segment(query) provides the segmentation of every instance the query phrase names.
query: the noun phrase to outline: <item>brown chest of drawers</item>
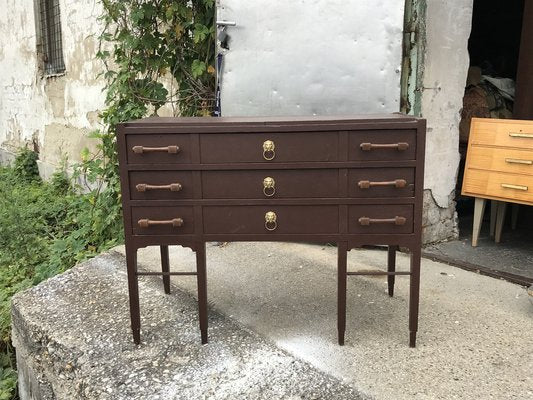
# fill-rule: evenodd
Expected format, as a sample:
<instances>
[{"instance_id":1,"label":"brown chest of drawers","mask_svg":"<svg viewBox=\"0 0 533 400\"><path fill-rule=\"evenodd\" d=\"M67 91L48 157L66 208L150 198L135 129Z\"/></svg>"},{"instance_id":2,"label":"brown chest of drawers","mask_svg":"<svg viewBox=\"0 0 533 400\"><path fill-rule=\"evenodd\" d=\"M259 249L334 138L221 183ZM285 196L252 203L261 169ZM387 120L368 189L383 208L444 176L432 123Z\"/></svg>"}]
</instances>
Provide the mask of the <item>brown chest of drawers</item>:
<instances>
[{"instance_id":1,"label":"brown chest of drawers","mask_svg":"<svg viewBox=\"0 0 533 400\"><path fill-rule=\"evenodd\" d=\"M285 241L330 242L338 244L338 327L339 343L344 344L347 276L362 274L347 271L347 250L365 245L388 245L388 270L374 273L388 275L389 293L392 297L395 275L410 275L410 345L415 346L418 315L425 125L425 120L395 114L340 118L152 118L120 124L117 135L119 154L132 327L135 343L140 342L140 313L137 278L147 272L137 271L136 256L138 248L153 245L161 246L162 271L163 279L165 291L170 292L169 275L197 274L201 338L203 343L207 342L207 297L205 243L211 241ZM168 265L168 245L188 246L197 253L197 273L170 272ZM411 249L411 271L395 271L395 255L399 246Z\"/></svg>"}]
</instances>

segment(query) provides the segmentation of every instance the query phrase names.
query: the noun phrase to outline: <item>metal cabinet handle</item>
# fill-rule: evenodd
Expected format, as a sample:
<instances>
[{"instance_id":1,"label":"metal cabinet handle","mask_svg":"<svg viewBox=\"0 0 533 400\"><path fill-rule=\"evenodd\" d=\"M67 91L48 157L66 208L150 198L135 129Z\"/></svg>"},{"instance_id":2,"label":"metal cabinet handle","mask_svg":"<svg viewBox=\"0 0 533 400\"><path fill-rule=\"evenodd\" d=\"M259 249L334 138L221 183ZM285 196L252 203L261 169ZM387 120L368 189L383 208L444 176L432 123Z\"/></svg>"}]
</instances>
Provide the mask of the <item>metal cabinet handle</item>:
<instances>
[{"instance_id":1,"label":"metal cabinet handle","mask_svg":"<svg viewBox=\"0 0 533 400\"><path fill-rule=\"evenodd\" d=\"M274 196L274 195L276 191L275 186L275 181L274 179L270 177L266 177L263 181L263 192L265 196L270 197Z\"/></svg>"},{"instance_id":2,"label":"metal cabinet handle","mask_svg":"<svg viewBox=\"0 0 533 400\"><path fill-rule=\"evenodd\" d=\"M502 183L501 186L502 188L515 189L515 190L528 191L528 186L519 185L509 184Z\"/></svg>"},{"instance_id":3,"label":"metal cabinet handle","mask_svg":"<svg viewBox=\"0 0 533 400\"><path fill-rule=\"evenodd\" d=\"M138 223L139 227L143 228L147 228L151 226L165 226L169 225L173 227L180 227L182 226L184 222L182 218L173 218L175 219L167 220L158 220L142 219L138 220Z\"/></svg>"},{"instance_id":4,"label":"metal cabinet handle","mask_svg":"<svg viewBox=\"0 0 533 400\"><path fill-rule=\"evenodd\" d=\"M175 145L169 145L171 146L159 147L152 147L138 146L134 146L132 147L132 151L136 154L141 154L155 152L165 152L171 154L177 154L180 150L179 146Z\"/></svg>"},{"instance_id":5,"label":"metal cabinet handle","mask_svg":"<svg viewBox=\"0 0 533 400\"><path fill-rule=\"evenodd\" d=\"M529 165L533 165L533 160L528 160L516 159L506 158L505 161L507 163L518 164Z\"/></svg>"},{"instance_id":6,"label":"metal cabinet handle","mask_svg":"<svg viewBox=\"0 0 533 400\"><path fill-rule=\"evenodd\" d=\"M149 190L169 190L173 192L177 192L181 191L182 187L183 186L179 183L173 183L166 185L155 185L145 184L141 183L136 185L136 190L139 192L145 192Z\"/></svg>"},{"instance_id":7,"label":"metal cabinet handle","mask_svg":"<svg viewBox=\"0 0 533 400\"><path fill-rule=\"evenodd\" d=\"M510 132L509 135L510 137L517 138L528 138L533 139L533 134L526 133L522 133Z\"/></svg>"},{"instance_id":8,"label":"metal cabinet handle","mask_svg":"<svg viewBox=\"0 0 533 400\"><path fill-rule=\"evenodd\" d=\"M368 226L372 224L393 224L399 226L401 226L405 224L407 219L405 217L399 216L395 216L394 218L386 219L375 219L368 217L360 217L358 220L359 224L363 226Z\"/></svg>"},{"instance_id":9,"label":"metal cabinet handle","mask_svg":"<svg viewBox=\"0 0 533 400\"><path fill-rule=\"evenodd\" d=\"M265 214L265 228L270 231L274 231L277 227L277 216L274 211L270 211Z\"/></svg>"},{"instance_id":10,"label":"metal cabinet handle","mask_svg":"<svg viewBox=\"0 0 533 400\"><path fill-rule=\"evenodd\" d=\"M407 181L403 179L397 179L393 181L382 181L374 182L366 180L359 181L358 184L359 188L364 189L368 189L372 187L381 186L392 186L396 188L402 188L406 187L407 183Z\"/></svg>"},{"instance_id":11,"label":"metal cabinet handle","mask_svg":"<svg viewBox=\"0 0 533 400\"><path fill-rule=\"evenodd\" d=\"M263 158L268 161L273 160L275 157L275 146L274 142L270 140L266 140L263 144Z\"/></svg>"},{"instance_id":12,"label":"metal cabinet handle","mask_svg":"<svg viewBox=\"0 0 533 400\"><path fill-rule=\"evenodd\" d=\"M367 142L359 144L362 151L370 151L374 149L395 149L399 151L404 151L408 149L409 148L409 144L405 142L394 143L390 144L380 144L366 143Z\"/></svg>"}]
</instances>

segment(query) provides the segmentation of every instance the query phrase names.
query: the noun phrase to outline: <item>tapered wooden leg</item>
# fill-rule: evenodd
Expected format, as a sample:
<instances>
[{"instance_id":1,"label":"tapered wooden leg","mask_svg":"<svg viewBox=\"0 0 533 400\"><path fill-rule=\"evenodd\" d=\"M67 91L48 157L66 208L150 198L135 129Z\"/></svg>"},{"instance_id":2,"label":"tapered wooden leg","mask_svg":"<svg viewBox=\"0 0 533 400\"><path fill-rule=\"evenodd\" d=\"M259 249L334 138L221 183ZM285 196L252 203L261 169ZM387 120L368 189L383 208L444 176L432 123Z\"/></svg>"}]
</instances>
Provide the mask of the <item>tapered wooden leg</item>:
<instances>
[{"instance_id":1,"label":"tapered wooden leg","mask_svg":"<svg viewBox=\"0 0 533 400\"><path fill-rule=\"evenodd\" d=\"M419 295L420 279L421 249L420 245L411 249L410 284L409 309L409 330L410 334L409 347L416 347L416 336L418 328Z\"/></svg>"},{"instance_id":2,"label":"tapered wooden leg","mask_svg":"<svg viewBox=\"0 0 533 400\"><path fill-rule=\"evenodd\" d=\"M340 242L338 245L338 341L339 345L344 345L346 322L346 294L347 272L347 242Z\"/></svg>"},{"instance_id":3,"label":"tapered wooden leg","mask_svg":"<svg viewBox=\"0 0 533 400\"><path fill-rule=\"evenodd\" d=\"M512 230L516 230L518 218L518 214L520 205L515 203L512 206L512 226L511 224Z\"/></svg>"},{"instance_id":4,"label":"tapered wooden leg","mask_svg":"<svg viewBox=\"0 0 533 400\"><path fill-rule=\"evenodd\" d=\"M490 221L490 236L492 239L495 235L495 230L497 214L498 204L499 206L499 201L493 200L491 200Z\"/></svg>"},{"instance_id":5,"label":"tapered wooden leg","mask_svg":"<svg viewBox=\"0 0 533 400\"><path fill-rule=\"evenodd\" d=\"M201 340L202 344L206 344L208 341L208 326L207 303L207 292L206 269L206 254L205 243L203 242L196 245L197 273L198 297L199 317L201 336Z\"/></svg>"},{"instance_id":6,"label":"tapered wooden leg","mask_svg":"<svg viewBox=\"0 0 533 400\"><path fill-rule=\"evenodd\" d=\"M479 235L482 223L483 216L485 208L485 203L486 203L485 199L481 198L475 198L474 216L473 227L472 246L477 247Z\"/></svg>"},{"instance_id":7,"label":"tapered wooden leg","mask_svg":"<svg viewBox=\"0 0 533 400\"><path fill-rule=\"evenodd\" d=\"M496 243L500 243L505 217L507 206L507 202L500 202L498 209L496 222L495 241Z\"/></svg>"},{"instance_id":8,"label":"tapered wooden leg","mask_svg":"<svg viewBox=\"0 0 533 400\"><path fill-rule=\"evenodd\" d=\"M162 272L170 272L169 259L169 252L168 245L161 245L160 248L161 258ZM164 290L166 294L170 294L170 276L168 275L162 275Z\"/></svg>"},{"instance_id":9,"label":"tapered wooden leg","mask_svg":"<svg viewBox=\"0 0 533 400\"><path fill-rule=\"evenodd\" d=\"M396 253L398 249L398 246L389 246L388 249L388 262L387 264L388 268L388 272L395 272L396 266ZM387 280L388 278L388 293L391 298L394 294L395 276L396 275L388 275Z\"/></svg>"},{"instance_id":10,"label":"tapered wooden leg","mask_svg":"<svg viewBox=\"0 0 533 400\"><path fill-rule=\"evenodd\" d=\"M129 293L130 311L131 327L135 345L140 343L140 310L139 301L138 278L136 274L137 270L137 247L126 246L126 255L127 269Z\"/></svg>"}]
</instances>

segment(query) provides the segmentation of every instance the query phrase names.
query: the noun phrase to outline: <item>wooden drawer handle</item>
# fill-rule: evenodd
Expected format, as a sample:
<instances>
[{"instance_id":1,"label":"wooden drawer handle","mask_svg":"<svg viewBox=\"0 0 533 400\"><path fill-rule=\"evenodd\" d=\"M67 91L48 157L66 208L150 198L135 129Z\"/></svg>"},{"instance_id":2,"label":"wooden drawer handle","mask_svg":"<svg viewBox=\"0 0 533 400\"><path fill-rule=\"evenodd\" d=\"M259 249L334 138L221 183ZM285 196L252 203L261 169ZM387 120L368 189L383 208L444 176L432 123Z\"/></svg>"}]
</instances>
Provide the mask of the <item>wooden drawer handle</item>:
<instances>
[{"instance_id":1,"label":"wooden drawer handle","mask_svg":"<svg viewBox=\"0 0 533 400\"><path fill-rule=\"evenodd\" d=\"M533 139L533 134L525 133L520 133L510 132L509 135L510 137L517 138L528 138Z\"/></svg>"},{"instance_id":2,"label":"wooden drawer handle","mask_svg":"<svg viewBox=\"0 0 533 400\"><path fill-rule=\"evenodd\" d=\"M175 218L171 220L158 220L142 219L138 220L138 223L139 227L143 228L147 228L151 226L165 226L169 225L175 227L180 227L182 226L184 222L182 218Z\"/></svg>"},{"instance_id":3,"label":"wooden drawer handle","mask_svg":"<svg viewBox=\"0 0 533 400\"><path fill-rule=\"evenodd\" d=\"M501 186L502 188L515 189L515 190L528 191L528 186L518 185L508 184L502 183Z\"/></svg>"},{"instance_id":4,"label":"wooden drawer handle","mask_svg":"<svg viewBox=\"0 0 533 400\"><path fill-rule=\"evenodd\" d=\"M368 226L372 224L393 224L399 226L403 226L406 222L406 218L401 216L396 216L396 217L388 219L374 219L367 217L360 217L358 221L360 225L364 226Z\"/></svg>"},{"instance_id":5,"label":"wooden drawer handle","mask_svg":"<svg viewBox=\"0 0 533 400\"><path fill-rule=\"evenodd\" d=\"M360 147L362 151L370 151L374 149L396 149L399 151L404 151L408 149L409 148L409 144L405 142L398 142L400 143L392 144L380 144L366 143L362 143L361 142Z\"/></svg>"},{"instance_id":6,"label":"wooden drawer handle","mask_svg":"<svg viewBox=\"0 0 533 400\"><path fill-rule=\"evenodd\" d=\"M133 146L132 150L135 154L139 154L157 152L165 152L169 154L177 154L180 150L179 146L175 145L169 145L171 146L161 147L153 147L137 146Z\"/></svg>"},{"instance_id":7,"label":"wooden drawer handle","mask_svg":"<svg viewBox=\"0 0 533 400\"><path fill-rule=\"evenodd\" d=\"M181 191L182 187L183 186L179 183L170 183L172 184L164 185L159 185L141 184L137 184L135 189L139 192L145 192L149 190L169 190L173 192L177 192Z\"/></svg>"},{"instance_id":8,"label":"wooden drawer handle","mask_svg":"<svg viewBox=\"0 0 533 400\"><path fill-rule=\"evenodd\" d=\"M507 163L518 164L529 165L533 165L533 160L528 160L516 159L506 158L505 161Z\"/></svg>"},{"instance_id":9,"label":"wooden drawer handle","mask_svg":"<svg viewBox=\"0 0 533 400\"><path fill-rule=\"evenodd\" d=\"M396 188L402 188L406 187L407 183L406 180L402 179L397 179L393 181L382 181L374 182L366 180L359 181L358 184L359 188L363 189L367 189L372 187L381 186L393 186Z\"/></svg>"}]
</instances>

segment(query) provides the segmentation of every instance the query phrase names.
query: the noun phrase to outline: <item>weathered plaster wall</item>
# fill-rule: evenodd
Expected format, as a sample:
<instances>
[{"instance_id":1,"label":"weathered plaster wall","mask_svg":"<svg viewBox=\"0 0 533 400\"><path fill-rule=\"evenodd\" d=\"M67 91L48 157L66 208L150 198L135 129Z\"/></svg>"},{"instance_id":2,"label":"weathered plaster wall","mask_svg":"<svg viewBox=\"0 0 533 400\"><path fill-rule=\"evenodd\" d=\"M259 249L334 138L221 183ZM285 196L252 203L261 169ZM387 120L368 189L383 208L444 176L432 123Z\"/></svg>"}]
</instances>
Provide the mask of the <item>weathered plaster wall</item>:
<instances>
[{"instance_id":1,"label":"weathered plaster wall","mask_svg":"<svg viewBox=\"0 0 533 400\"><path fill-rule=\"evenodd\" d=\"M66 67L66 74L56 77L43 77L38 68L34 0L4 0L3 11L0 15L0 96L0 147L1 159L5 160L21 146L28 145L39 152L43 176L48 176L65 156L70 160L78 160L82 147L92 147L96 144L85 135L98 127L97 117L98 111L103 108L104 96L102 92L103 81L96 76L102 71L102 64L95 59L98 43L97 35L100 31L97 18L102 10L98 0L60 0L64 59Z\"/></svg>"},{"instance_id":2,"label":"weathered plaster wall","mask_svg":"<svg viewBox=\"0 0 533 400\"><path fill-rule=\"evenodd\" d=\"M425 22L425 52L423 66L423 82L421 102L421 114L427 121L427 136L425 182L424 233L426 242L432 242L458 236L454 197L460 156L458 151L460 114L469 61L467 46L471 28L473 0L452 0L444 2L437 0L427 0L427 10Z\"/></svg>"}]
</instances>

